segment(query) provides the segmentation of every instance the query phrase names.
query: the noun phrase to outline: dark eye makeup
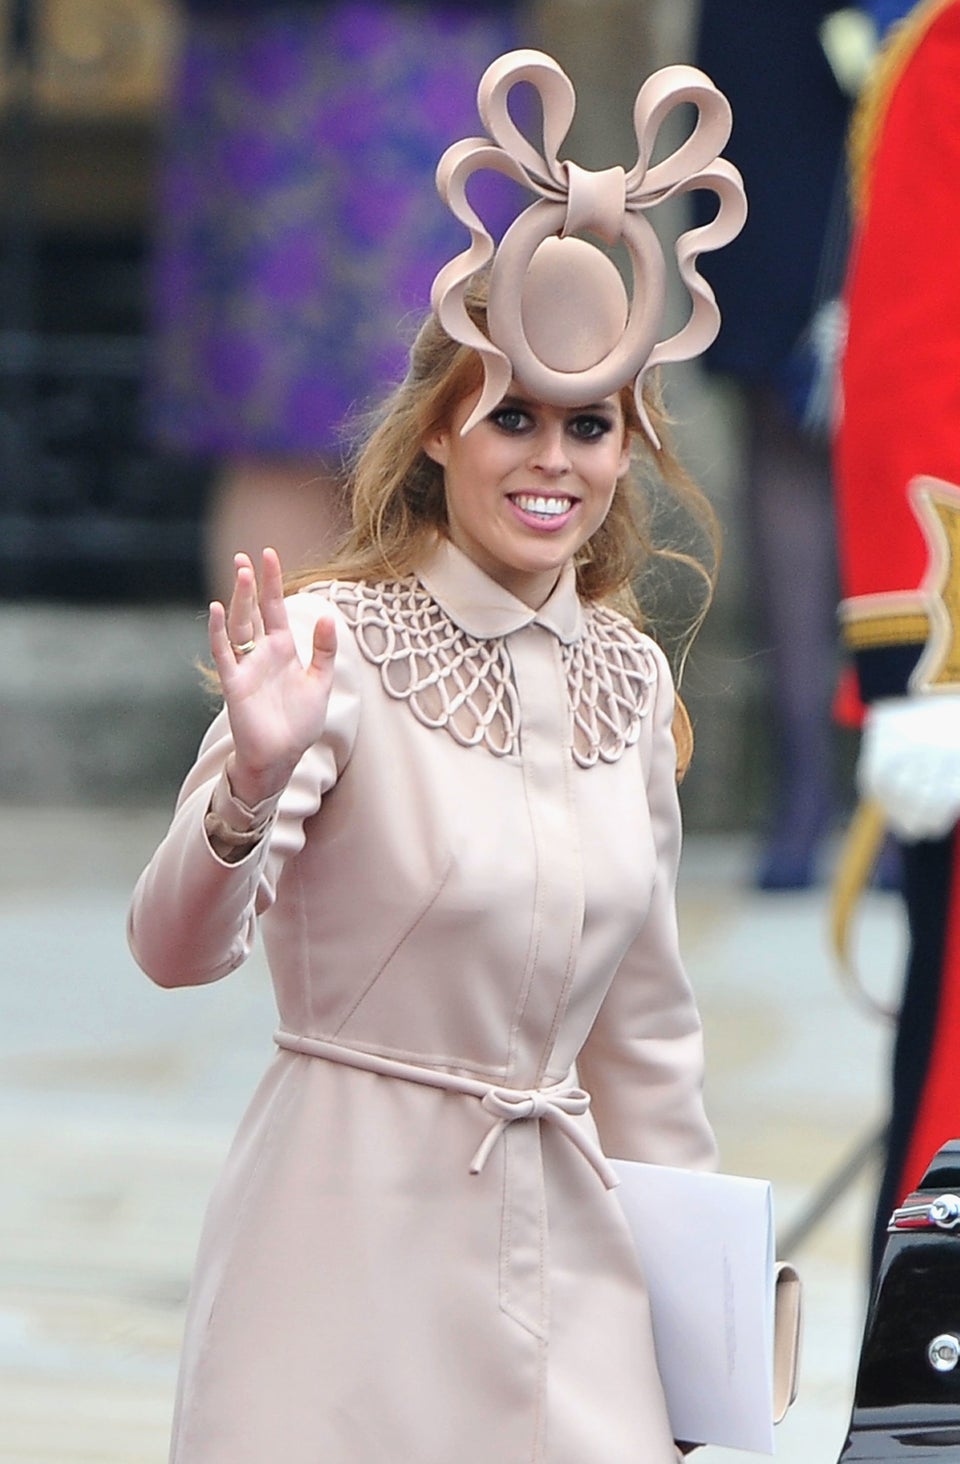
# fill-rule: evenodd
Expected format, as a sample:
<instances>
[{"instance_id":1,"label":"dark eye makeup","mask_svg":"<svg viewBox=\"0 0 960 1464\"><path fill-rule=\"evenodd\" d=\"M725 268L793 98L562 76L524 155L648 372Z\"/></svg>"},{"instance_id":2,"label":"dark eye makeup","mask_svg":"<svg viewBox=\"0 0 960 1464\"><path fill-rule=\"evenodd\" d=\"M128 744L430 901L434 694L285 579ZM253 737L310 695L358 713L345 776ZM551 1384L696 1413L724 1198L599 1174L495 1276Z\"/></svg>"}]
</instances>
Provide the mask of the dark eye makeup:
<instances>
[{"instance_id":1,"label":"dark eye makeup","mask_svg":"<svg viewBox=\"0 0 960 1464\"><path fill-rule=\"evenodd\" d=\"M490 413L488 420L505 432L518 432L532 425L532 418L529 412L518 405L503 404Z\"/></svg>"},{"instance_id":2,"label":"dark eye makeup","mask_svg":"<svg viewBox=\"0 0 960 1464\"><path fill-rule=\"evenodd\" d=\"M614 425L611 417L603 413L593 412L576 414L568 423L569 430L581 440L588 441L599 439L611 431Z\"/></svg>"},{"instance_id":3,"label":"dark eye makeup","mask_svg":"<svg viewBox=\"0 0 960 1464\"><path fill-rule=\"evenodd\" d=\"M588 442L600 439L614 428L614 415L600 408L574 412L568 417L566 425L568 431L580 441ZM534 423L534 413L524 404L506 401L489 414L488 420L506 433L518 433L529 429Z\"/></svg>"}]
</instances>

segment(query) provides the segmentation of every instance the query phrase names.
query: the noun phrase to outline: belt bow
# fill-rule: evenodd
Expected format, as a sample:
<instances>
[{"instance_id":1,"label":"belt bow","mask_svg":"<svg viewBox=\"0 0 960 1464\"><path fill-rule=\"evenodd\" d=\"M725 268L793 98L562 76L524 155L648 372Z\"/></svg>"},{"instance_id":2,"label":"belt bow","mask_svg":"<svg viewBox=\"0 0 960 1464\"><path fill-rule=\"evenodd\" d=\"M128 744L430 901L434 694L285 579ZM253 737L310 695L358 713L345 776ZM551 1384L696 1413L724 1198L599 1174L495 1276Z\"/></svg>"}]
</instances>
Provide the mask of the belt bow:
<instances>
[{"instance_id":1,"label":"belt bow","mask_svg":"<svg viewBox=\"0 0 960 1464\"><path fill-rule=\"evenodd\" d=\"M516 1121L533 1120L551 1122L568 1138L589 1162L609 1190L620 1183L616 1172L597 1144L574 1120L589 1111L590 1093L569 1081L542 1088L516 1089L421 1066L321 1039L290 1033L280 1028L274 1035L277 1045L284 1049L350 1066L373 1073L467 1095L479 1099L481 1107L496 1120L481 1142L470 1164L470 1174L481 1173L492 1150L508 1126Z\"/></svg>"},{"instance_id":2,"label":"belt bow","mask_svg":"<svg viewBox=\"0 0 960 1464\"><path fill-rule=\"evenodd\" d=\"M483 1169L491 1151L509 1124L522 1120L544 1120L554 1123L588 1159L609 1190L618 1184L617 1175L598 1147L572 1119L588 1112L591 1096L583 1089L573 1084L561 1084L550 1088L518 1089L496 1086L488 1087L481 1099L481 1107L497 1120L484 1137L470 1164L470 1174L479 1174Z\"/></svg>"}]
</instances>

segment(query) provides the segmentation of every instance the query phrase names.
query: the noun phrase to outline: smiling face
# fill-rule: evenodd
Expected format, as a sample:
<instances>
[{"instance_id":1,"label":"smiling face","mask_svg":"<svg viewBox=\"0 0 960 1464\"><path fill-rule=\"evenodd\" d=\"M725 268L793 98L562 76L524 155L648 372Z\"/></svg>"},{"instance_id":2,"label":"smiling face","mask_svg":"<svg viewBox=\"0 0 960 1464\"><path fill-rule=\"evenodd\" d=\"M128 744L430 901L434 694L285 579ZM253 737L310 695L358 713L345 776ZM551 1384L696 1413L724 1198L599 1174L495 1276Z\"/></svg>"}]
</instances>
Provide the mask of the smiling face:
<instances>
[{"instance_id":1,"label":"smiling face","mask_svg":"<svg viewBox=\"0 0 960 1464\"><path fill-rule=\"evenodd\" d=\"M424 438L424 452L443 468L450 539L496 582L532 607L539 607L549 596L562 569L604 522L618 481L629 468L630 442L620 401L615 395L576 409L554 407L530 398L514 385L499 406L464 436L460 432L480 394L474 391L456 406L449 424Z\"/></svg>"}]
</instances>

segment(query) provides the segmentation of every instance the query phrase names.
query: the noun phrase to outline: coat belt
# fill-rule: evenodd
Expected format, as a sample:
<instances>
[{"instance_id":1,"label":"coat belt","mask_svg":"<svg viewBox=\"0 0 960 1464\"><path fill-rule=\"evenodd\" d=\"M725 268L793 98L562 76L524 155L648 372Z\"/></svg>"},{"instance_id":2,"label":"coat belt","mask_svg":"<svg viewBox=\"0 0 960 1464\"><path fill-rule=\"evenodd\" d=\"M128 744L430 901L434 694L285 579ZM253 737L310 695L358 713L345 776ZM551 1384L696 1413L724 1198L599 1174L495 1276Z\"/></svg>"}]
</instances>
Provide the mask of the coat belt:
<instances>
[{"instance_id":1,"label":"coat belt","mask_svg":"<svg viewBox=\"0 0 960 1464\"><path fill-rule=\"evenodd\" d=\"M517 1121L532 1120L551 1122L570 1139L591 1164L609 1190L620 1182L613 1168L600 1149L575 1121L589 1109L590 1096L585 1090L568 1081L539 1088L517 1089L381 1056L351 1047L278 1029L274 1035L275 1042L282 1049L342 1064L373 1073L475 1097L494 1121L478 1148L469 1166L471 1174L479 1174L507 1126Z\"/></svg>"}]
</instances>

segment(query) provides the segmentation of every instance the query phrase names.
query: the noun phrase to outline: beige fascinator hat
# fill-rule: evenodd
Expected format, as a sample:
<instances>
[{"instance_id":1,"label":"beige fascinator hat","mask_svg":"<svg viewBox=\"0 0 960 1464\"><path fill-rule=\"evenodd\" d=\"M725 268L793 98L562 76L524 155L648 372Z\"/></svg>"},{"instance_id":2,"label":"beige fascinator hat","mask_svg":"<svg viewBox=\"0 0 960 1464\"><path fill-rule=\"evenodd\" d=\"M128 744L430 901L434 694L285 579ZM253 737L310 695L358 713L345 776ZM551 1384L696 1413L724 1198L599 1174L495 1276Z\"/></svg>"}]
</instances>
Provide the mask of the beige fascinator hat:
<instances>
[{"instance_id":1,"label":"beige fascinator hat","mask_svg":"<svg viewBox=\"0 0 960 1464\"><path fill-rule=\"evenodd\" d=\"M462 430L467 432L498 405L514 378L538 399L567 408L599 400L632 381L640 417L650 441L660 446L642 401L642 380L651 367L694 358L714 340L721 320L712 290L696 269L698 254L724 246L738 235L746 217L746 201L740 172L719 155L729 138L732 122L729 103L702 71L687 65L667 66L646 79L633 107L638 153L634 167L589 171L557 156L575 115L574 85L554 60L540 51L524 49L502 55L485 71L478 89L478 112L488 136L463 139L446 150L437 169L437 187L445 203L470 232L470 247L441 268L432 285L431 306L449 337L479 352L485 373L481 397ZM678 272L693 307L683 328L661 341L666 300L666 266L662 246L645 214L663 201L701 187L717 194L718 212L710 223L681 234L675 245ZM512 223L497 246L465 195L472 173L485 168L501 172L538 196ZM509 112L509 91L523 81L539 94L543 116L542 156L518 128ZM685 141L659 163L650 162L664 120L683 102L694 105L697 120ZM491 261L486 335L469 315L464 298L471 278ZM581 235L588 235L611 247L622 240L630 257L633 278L630 298L611 256Z\"/></svg>"}]
</instances>

